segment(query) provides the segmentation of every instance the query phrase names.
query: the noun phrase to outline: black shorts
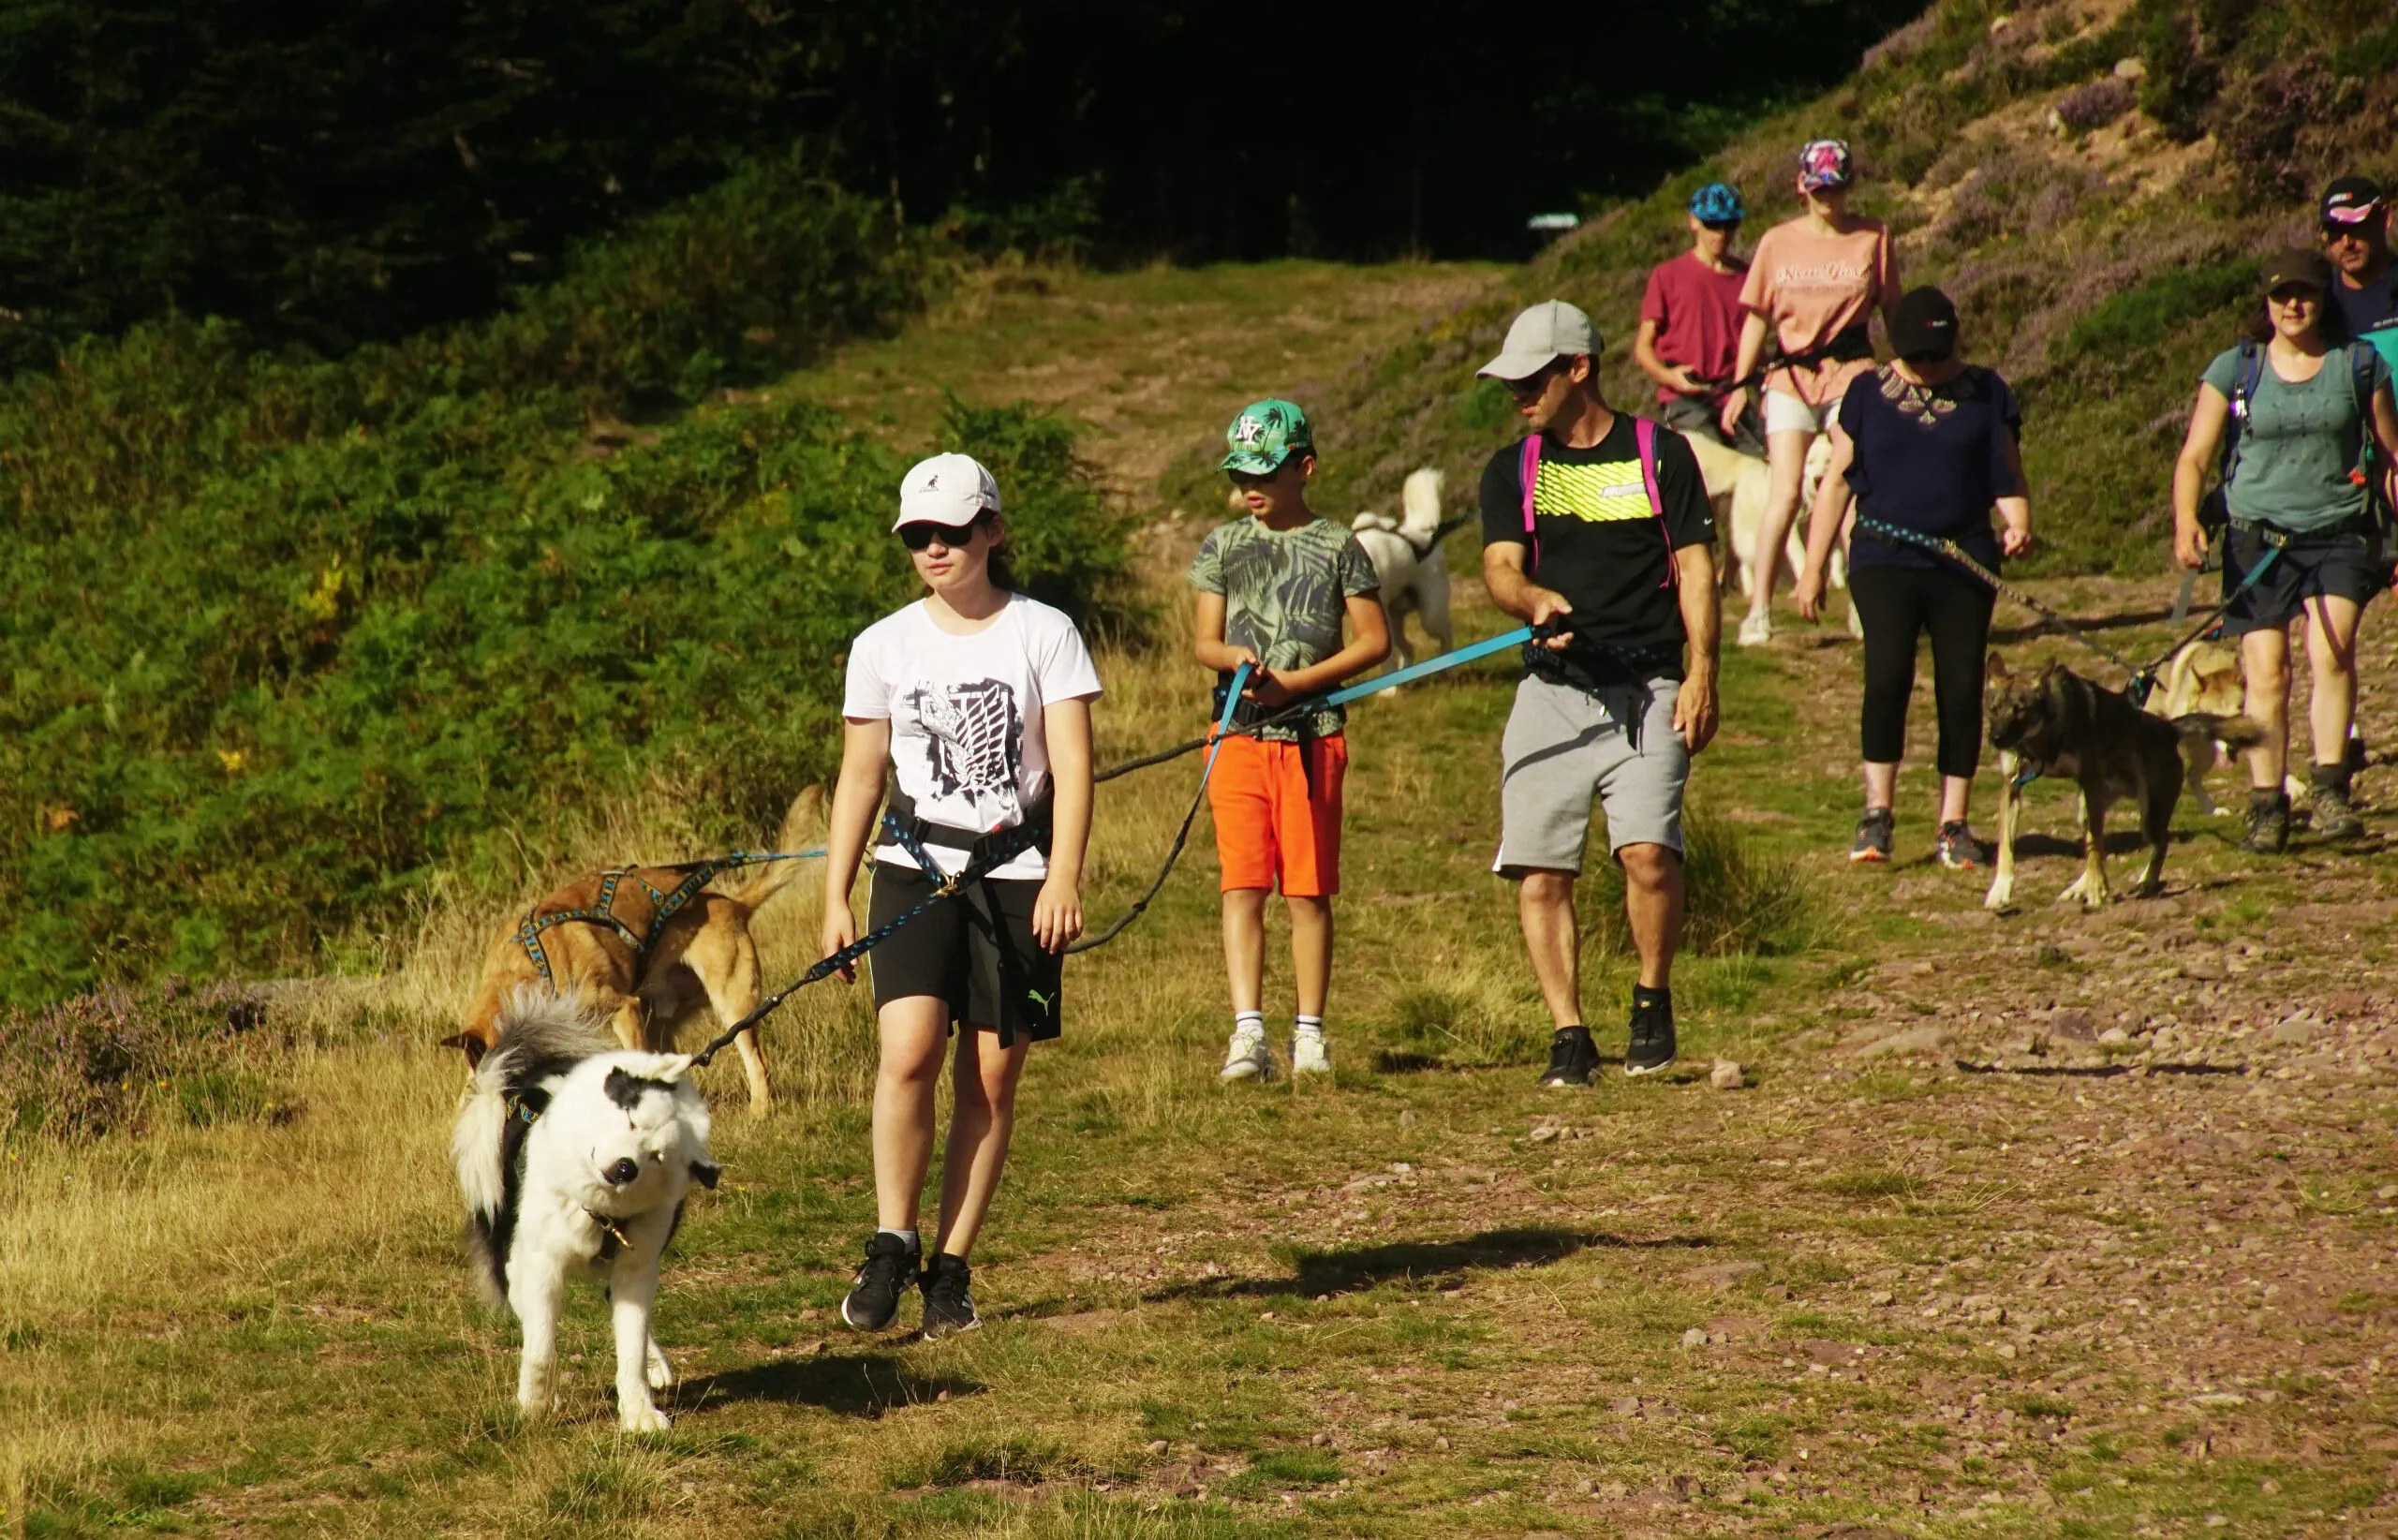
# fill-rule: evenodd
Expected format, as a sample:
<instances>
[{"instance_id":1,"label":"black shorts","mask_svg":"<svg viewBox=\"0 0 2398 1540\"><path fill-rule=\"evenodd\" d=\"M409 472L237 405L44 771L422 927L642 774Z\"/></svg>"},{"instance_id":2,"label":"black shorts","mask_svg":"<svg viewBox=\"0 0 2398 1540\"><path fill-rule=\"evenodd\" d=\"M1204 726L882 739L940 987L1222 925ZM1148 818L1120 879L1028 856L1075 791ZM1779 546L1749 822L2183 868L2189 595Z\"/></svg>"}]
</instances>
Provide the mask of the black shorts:
<instances>
[{"instance_id":1,"label":"black shorts","mask_svg":"<svg viewBox=\"0 0 2398 1540\"><path fill-rule=\"evenodd\" d=\"M1033 936L1032 916L1041 881L984 878L955 897L940 900L866 955L877 1008L909 996L934 996L946 1001L953 1029L959 1024L998 1031L1002 1048L1020 1035L1036 1042L1059 1036L1062 955L1044 950ZM878 861L873 867L868 928L879 929L934 893L935 882L914 868Z\"/></svg>"},{"instance_id":2,"label":"black shorts","mask_svg":"<svg viewBox=\"0 0 2398 1540\"><path fill-rule=\"evenodd\" d=\"M2362 605L2391 583L2391 570L2379 538L2360 532L2314 536L2292 536L2270 569L2233 600L2223 619L2223 634L2232 637L2255 630L2285 628L2301 614L2306 600L2320 596L2339 597ZM2269 548L2257 532L2233 528L2228 532L2223 574L2226 594L2233 593Z\"/></svg>"}]
</instances>

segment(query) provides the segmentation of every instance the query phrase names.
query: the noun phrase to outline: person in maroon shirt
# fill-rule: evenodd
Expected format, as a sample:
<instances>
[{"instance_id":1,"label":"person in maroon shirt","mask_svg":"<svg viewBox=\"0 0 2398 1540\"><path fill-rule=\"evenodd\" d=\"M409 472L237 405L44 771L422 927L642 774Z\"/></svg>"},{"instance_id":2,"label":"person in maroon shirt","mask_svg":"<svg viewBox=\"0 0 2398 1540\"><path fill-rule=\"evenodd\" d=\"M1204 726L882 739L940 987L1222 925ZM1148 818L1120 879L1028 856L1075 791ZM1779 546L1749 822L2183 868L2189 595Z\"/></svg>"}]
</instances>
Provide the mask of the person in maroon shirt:
<instances>
[{"instance_id":1,"label":"person in maroon shirt","mask_svg":"<svg viewBox=\"0 0 2398 1540\"><path fill-rule=\"evenodd\" d=\"M1761 421L1754 405L1742 416L1733 438L1725 439L1719 421L1724 389L1732 378L1743 315L1739 299L1748 266L1729 249L1745 213L1736 188L1711 182L1692 196L1688 217L1693 248L1650 271L1632 351L1636 363L1658 384L1661 421L1683 434L1702 433L1742 452L1762 458L1766 455Z\"/></svg>"}]
</instances>

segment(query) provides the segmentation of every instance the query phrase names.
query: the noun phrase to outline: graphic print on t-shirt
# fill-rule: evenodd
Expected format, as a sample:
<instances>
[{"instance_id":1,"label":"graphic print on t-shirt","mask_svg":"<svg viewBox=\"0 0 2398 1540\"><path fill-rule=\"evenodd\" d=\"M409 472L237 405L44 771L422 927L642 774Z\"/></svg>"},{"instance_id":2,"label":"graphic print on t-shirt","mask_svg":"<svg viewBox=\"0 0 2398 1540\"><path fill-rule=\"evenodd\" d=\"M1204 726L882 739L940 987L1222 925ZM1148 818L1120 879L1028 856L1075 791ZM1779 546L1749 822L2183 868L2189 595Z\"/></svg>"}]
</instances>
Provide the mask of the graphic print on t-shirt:
<instances>
[{"instance_id":1,"label":"graphic print on t-shirt","mask_svg":"<svg viewBox=\"0 0 2398 1540\"><path fill-rule=\"evenodd\" d=\"M977 829L987 830L1012 823L1017 811L1016 773L1022 748L1023 721L1013 689L1005 682L988 678L969 683L919 686L908 692L907 703L925 730L925 763L939 802L962 798Z\"/></svg>"}]
</instances>

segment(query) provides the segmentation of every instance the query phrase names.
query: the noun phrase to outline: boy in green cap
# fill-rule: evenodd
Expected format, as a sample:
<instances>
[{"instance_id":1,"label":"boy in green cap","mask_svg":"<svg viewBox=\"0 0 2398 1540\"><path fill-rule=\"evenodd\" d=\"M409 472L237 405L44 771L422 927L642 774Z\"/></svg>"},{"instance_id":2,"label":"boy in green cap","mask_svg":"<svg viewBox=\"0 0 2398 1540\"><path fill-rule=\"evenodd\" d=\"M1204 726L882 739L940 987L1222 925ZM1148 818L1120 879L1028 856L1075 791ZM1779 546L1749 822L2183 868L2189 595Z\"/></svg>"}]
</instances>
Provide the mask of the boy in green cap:
<instances>
[{"instance_id":1,"label":"boy in green cap","mask_svg":"<svg viewBox=\"0 0 2398 1540\"><path fill-rule=\"evenodd\" d=\"M1196 596L1195 657L1226 688L1240 663L1253 666L1234 722L1238 726L1334 688L1383 661L1391 646L1375 569L1350 531L1309 509L1305 489L1317 465L1310 424L1297 405L1272 397L1245 407L1227 431L1228 452L1221 464L1251 515L1210 531L1188 572ZM1291 1055L1295 1074L1329 1072L1322 1024L1329 981L1346 752L1343 709L1329 706L1288 724L1225 740L1218 749L1208 792L1221 866L1222 928L1235 1024L1221 1079L1268 1079L1275 1072L1262 1011L1266 898L1279 883L1289 911L1297 1002Z\"/></svg>"}]
</instances>

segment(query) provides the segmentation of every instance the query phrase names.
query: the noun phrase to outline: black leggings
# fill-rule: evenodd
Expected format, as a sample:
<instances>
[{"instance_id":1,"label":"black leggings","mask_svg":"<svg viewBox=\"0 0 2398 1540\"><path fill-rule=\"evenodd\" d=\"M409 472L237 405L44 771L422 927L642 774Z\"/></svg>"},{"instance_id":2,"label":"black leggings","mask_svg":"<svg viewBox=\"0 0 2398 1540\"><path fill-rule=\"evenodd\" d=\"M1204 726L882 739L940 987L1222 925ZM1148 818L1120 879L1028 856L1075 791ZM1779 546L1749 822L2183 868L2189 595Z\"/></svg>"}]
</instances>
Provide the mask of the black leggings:
<instances>
[{"instance_id":1,"label":"black leggings","mask_svg":"<svg viewBox=\"0 0 2398 1540\"><path fill-rule=\"evenodd\" d=\"M1915 679L1917 638L1928 630L1932 644L1938 727L1937 767L1942 775L1969 778L1976 773L1982 743L1981 702L1986 651L1995 594L1976 579L1950 570L1874 565L1851 569L1850 592L1863 629L1864 678L1860 736L1863 760L1887 764L1903 757L1907 708Z\"/></svg>"}]
</instances>

